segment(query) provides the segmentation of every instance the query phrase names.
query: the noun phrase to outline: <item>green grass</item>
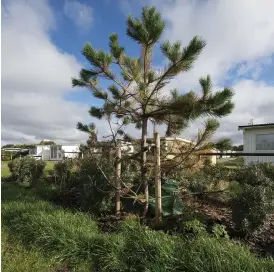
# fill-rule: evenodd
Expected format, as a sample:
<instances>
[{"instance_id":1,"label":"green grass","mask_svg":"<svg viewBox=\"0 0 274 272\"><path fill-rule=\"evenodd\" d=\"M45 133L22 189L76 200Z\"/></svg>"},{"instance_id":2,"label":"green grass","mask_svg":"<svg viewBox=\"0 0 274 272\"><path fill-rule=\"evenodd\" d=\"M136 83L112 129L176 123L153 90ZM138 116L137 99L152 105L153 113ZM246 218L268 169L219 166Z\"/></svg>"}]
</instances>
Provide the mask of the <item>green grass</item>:
<instances>
[{"instance_id":1,"label":"green grass","mask_svg":"<svg viewBox=\"0 0 274 272\"><path fill-rule=\"evenodd\" d=\"M71 271L90 271L91 267L91 261L89 257L90 251L89 247L91 238L97 233L97 225L90 217L84 214L66 211L49 203L49 202L40 200L34 193L33 189L13 184L2 184L2 224L7 232L19 245L18 250L23 252L19 253L24 255L26 251L35 256L39 253L42 256L37 265L44 264L46 259L46 264L51 263L61 266L67 263L76 269ZM7 265L11 267L15 264L10 264L8 257L3 256ZM26 259L26 266L30 265ZM39 270L42 271L52 271L50 270ZM33 262L30 258L29 262ZM28 270L20 270L23 271L30 271Z\"/></svg>"},{"instance_id":2,"label":"green grass","mask_svg":"<svg viewBox=\"0 0 274 272\"><path fill-rule=\"evenodd\" d=\"M47 161L46 163L45 170L45 174L48 175L50 171L52 171L54 168L54 166L56 162L52 161Z\"/></svg>"},{"instance_id":3,"label":"green grass","mask_svg":"<svg viewBox=\"0 0 274 272\"><path fill-rule=\"evenodd\" d=\"M45 257L38 251L34 249L27 250L20 242L15 240L12 236L10 236L5 228L2 228L1 233L1 240L2 250L1 254L2 258L2 271L9 272L19 272L26 271L30 272L45 271L56 271L56 269L63 267L59 264L57 264Z\"/></svg>"},{"instance_id":4,"label":"green grass","mask_svg":"<svg viewBox=\"0 0 274 272\"><path fill-rule=\"evenodd\" d=\"M10 176L10 172L8 166L8 162L1 162L1 177L6 177Z\"/></svg>"},{"instance_id":5,"label":"green grass","mask_svg":"<svg viewBox=\"0 0 274 272\"><path fill-rule=\"evenodd\" d=\"M2 240L2 246L7 249L2 256L7 271L52 271L51 269L69 264L73 271L95 271L95 265L98 271L108 271L112 272L125 271L150 271L154 272L175 271L181 271L228 272L232 271L263 272L274 271L274 262L270 259L260 259L256 257L247 249L232 242L207 236L202 236L195 239L189 239L172 236L159 231L157 232L131 221L122 223L118 232L114 234L101 233L98 229L95 221L89 216L82 213L65 210L39 198L34 189L10 183L2 183L2 227L7 238ZM20 257L24 259L19 265Z\"/></svg>"},{"instance_id":6,"label":"green grass","mask_svg":"<svg viewBox=\"0 0 274 272\"><path fill-rule=\"evenodd\" d=\"M217 164L221 164L229 168L236 168L244 165L244 158L242 157L239 157L235 158L225 158L217 159Z\"/></svg>"}]
</instances>

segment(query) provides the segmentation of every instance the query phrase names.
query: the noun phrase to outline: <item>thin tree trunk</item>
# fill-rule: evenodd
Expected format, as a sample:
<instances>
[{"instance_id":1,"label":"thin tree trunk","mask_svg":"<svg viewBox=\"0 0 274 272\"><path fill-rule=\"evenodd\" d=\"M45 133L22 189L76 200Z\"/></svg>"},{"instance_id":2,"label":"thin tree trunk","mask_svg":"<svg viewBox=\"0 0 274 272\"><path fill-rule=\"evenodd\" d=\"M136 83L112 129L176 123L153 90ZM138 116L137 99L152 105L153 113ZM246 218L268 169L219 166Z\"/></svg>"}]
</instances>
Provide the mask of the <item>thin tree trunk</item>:
<instances>
[{"instance_id":1,"label":"thin tree trunk","mask_svg":"<svg viewBox=\"0 0 274 272\"><path fill-rule=\"evenodd\" d=\"M146 176L146 163L147 159L146 155L146 151L145 149L147 145L147 128L148 120L146 117L143 121L142 126L142 130L141 149L141 156L142 154L141 163L141 181L143 185L145 197L144 210L143 214L145 218L146 214L147 216L149 201L149 197L148 182Z\"/></svg>"},{"instance_id":2,"label":"thin tree trunk","mask_svg":"<svg viewBox=\"0 0 274 272\"><path fill-rule=\"evenodd\" d=\"M121 201L120 200L120 191L121 183L120 185L121 167L121 144L119 140L117 147L116 148L116 167L115 184L116 189L115 196L115 212L116 216L119 216L120 214Z\"/></svg>"},{"instance_id":3,"label":"thin tree trunk","mask_svg":"<svg viewBox=\"0 0 274 272\"><path fill-rule=\"evenodd\" d=\"M159 223L162 219L162 208L161 189L161 178L160 159L160 140L159 133L157 132L154 133L155 147L155 171L155 215L156 223Z\"/></svg>"}]
</instances>

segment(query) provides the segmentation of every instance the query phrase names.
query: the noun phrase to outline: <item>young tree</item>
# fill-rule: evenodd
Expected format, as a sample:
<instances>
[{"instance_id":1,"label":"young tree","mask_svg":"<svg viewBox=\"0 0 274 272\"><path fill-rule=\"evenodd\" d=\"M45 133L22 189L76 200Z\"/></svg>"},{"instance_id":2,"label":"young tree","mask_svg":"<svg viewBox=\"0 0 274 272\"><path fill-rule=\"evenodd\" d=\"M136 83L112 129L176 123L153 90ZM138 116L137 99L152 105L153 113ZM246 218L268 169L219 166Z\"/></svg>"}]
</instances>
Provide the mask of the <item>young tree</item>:
<instances>
[{"instance_id":1,"label":"young tree","mask_svg":"<svg viewBox=\"0 0 274 272\"><path fill-rule=\"evenodd\" d=\"M234 92L229 88L225 88L221 91L213 93L211 89L212 84L209 76L200 79L202 90L201 97L192 91L182 95L176 90L172 90L168 95L166 88L169 82L180 73L189 71L207 43L203 39L195 36L186 47L182 47L179 41L172 43L168 41L161 44L161 51L168 61L167 67L159 74L152 66L152 57L155 44L159 42L165 27L165 23L162 19L160 13L156 11L155 7L144 7L140 18L127 17L127 35L141 47L141 54L139 58L133 58L126 55L124 48L120 46L117 33L110 35L109 41L110 53L95 49L88 42L83 48L82 53L91 65L90 69L81 69L79 78L72 78L72 86L87 87L91 89L95 97L103 101L103 107L91 107L90 114L94 117L101 119L105 116L114 116L126 124L133 123L137 129L141 129L141 176L145 197L144 215L147 213L149 200L148 183L146 175L146 161L148 122L151 121L167 127L166 135L179 134L192 121L202 116L221 117L230 113L234 106L231 100ZM112 82L107 90L101 89L99 79L108 80ZM217 130L216 120L208 120L210 132Z\"/></svg>"}]
</instances>

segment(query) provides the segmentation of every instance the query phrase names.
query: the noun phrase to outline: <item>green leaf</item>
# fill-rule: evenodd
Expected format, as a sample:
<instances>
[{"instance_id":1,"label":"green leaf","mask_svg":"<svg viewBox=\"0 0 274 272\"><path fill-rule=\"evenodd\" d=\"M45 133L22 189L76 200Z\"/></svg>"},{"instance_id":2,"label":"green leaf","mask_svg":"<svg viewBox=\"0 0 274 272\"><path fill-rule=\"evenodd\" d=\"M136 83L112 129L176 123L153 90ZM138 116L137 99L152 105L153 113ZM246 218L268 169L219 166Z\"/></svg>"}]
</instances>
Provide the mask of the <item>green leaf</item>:
<instances>
[{"instance_id":1,"label":"green leaf","mask_svg":"<svg viewBox=\"0 0 274 272\"><path fill-rule=\"evenodd\" d=\"M72 79L72 86L75 87L88 87L89 85L89 84L79 79L73 78Z\"/></svg>"},{"instance_id":2,"label":"green leaf","mask_svg":"<svg viewBox=\"0 0 274 272\"><path fill-rule=\"evenodd\" d=\"M102 109L94 107L95 106L92 106L89 111L90 115L93 117L100 119L102 118L104 114L102 110Z\"/></svg>"},{"instance_id":3,"label":"green leaf","mask_svg":"<svg viewBox=\"0 0 274 272\"><path fill-rule=\"evenodd\" d=\"M127 35L138 42L139 43L145 45L151 45L157 42L160 38L162 34L165 27L165 23L161 18L161 14L157 12L155 7L144 7L142 10L142 15L141 20L137 18L134 19L130 16L128 16L127 23Z\"/></svg>"}]
</instances>

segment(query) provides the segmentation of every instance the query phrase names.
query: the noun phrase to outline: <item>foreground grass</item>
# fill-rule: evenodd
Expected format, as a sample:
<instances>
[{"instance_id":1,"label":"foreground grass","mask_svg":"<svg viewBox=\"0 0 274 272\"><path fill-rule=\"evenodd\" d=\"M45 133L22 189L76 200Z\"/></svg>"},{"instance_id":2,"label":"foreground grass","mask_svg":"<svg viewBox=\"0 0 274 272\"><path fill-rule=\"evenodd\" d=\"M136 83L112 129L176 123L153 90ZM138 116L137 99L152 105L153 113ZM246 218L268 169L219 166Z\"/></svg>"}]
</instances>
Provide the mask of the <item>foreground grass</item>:
<instances>
[{"instance_id":1,"label":"foreground grass","mask_svg":"<svg viewBox=\"0 0 274 272\"><path fill-rule=\"evenodd\" d=\"M19 272L26 271L30 272L45 271L56 271L56 269L61 268L60 264L56 264L49 259L44 257L41 253L34 249L26 250L23 244L16 240L12 237L8 235L8 231L4 228L2 228L1 233L1 241L2 249L1 253L2 265L2 271L9 272Z\"/></svg>"},{"instance_id":2,"label":"foreground grass","mask_svg":"<svg viewBox=\"0 0 274 272\"><path fill-rule=\"evenodd\" d=\"M27 255L23 264L26 268L19 271L51 271L52 267L69 265L71 271L141 271L162 272L166 271L207 272L228 272L232 271L261 272L274 271L274 262L270 259L259 259L244 247L220 238L214 238L207 235L201 236L191 239L175 236L171 236L159 231L154 231L141 225L134 221L126 221L121 224L118 232L114 234L101 233L98 229L95 221L87 215L77 212L67 211L53 205L47 201L43 201L35 194L35 190L13 184L2 184L2 224L8 237L15 239L9 243L17 249L18 255L23 258ZM8 267L15 267L19 259L3 254L3 263ZM38 266L42 268L33 268Z\"/></svg>"},{"instance_id":3,"label":"foreground grass","mask_svg":"<svg viewBox=\"0 0 274 272\"><path fill-rule=\"evenodd\" d=\"M55 266L64 266L66 263L74 269L69 271L90 271L91 267L91 261L85 253L90 251L84 249L87 243L89 246L90 237L97 233L97 226L95 222L90 219L87 215L66 211L50 204L49 202L40 200L30 188L12 184L2 184L2 224L10 237L11 235L16 242L20 245L19 249L24 249L21 254L24 255L25 251L31 252L31 256L36 256L38 251L43 255L42 259L38 257L39 263L44 264L44 259L55 264ZM3 256L7 265L14 266L13 261L8 259L8 257ZM31 265L26 259L26 266ZM50 266L49 269L40 271L50 271ZM33 270L19 270L22 271L31 271ZM32 262L32 258L28 261Z\"/></svg>"}]
</instances>

